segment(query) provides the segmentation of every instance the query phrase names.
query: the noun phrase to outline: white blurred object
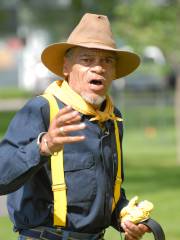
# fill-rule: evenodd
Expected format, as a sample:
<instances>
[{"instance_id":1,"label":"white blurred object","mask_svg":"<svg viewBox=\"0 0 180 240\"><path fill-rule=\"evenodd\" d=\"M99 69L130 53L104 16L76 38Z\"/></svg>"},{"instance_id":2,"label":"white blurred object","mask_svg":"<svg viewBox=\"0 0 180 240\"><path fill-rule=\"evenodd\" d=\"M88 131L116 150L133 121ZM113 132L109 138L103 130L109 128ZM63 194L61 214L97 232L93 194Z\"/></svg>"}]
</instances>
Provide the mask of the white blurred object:
<instances>
[{"instance_id":1,"label":"white blurred object","mask_svg":"<svg viewBox=\"0 0 180 240\"><path fill-rule=\"evenodd\" d=\"M144 58L152 59L155 63L160 64L165 64L166 62L165 58L161 50L156 46L148 46L144 49L143 54Z\"/></svg>"},{"instance_id":2,"label":"white blurred object","mask_svg":"<svg viewBox=\"0 0 180 240\"><path fill-rule=\"evenodd\" d=\"M41 91L47 86L49 82L50 74L48 70L41 62L41 53L43 49L47 46L48 38L48 36L46 32L41 30L33 30L35 31L31 32L26 40L26 43L23 49L19 59L18 74L19 78L18 80L19 88L22 88L29 91L34 91L36 92Z\"/></svg>"}]
</instances>

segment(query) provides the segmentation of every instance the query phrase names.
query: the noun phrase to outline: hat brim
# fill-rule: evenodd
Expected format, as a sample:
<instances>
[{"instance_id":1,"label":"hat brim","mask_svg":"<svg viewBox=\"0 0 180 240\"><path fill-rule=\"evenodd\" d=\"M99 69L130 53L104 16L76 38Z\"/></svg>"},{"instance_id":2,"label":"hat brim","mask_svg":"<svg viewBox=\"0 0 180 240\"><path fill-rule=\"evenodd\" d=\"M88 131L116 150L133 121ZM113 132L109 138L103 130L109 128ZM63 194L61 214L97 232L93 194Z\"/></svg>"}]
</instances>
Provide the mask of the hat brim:
<instances>
[{"instance_id":1,"label":"hat brim","mask_svg":"<svg viewBox=\"0 0 180 240\"><path fill-rule=\"evenodd\" d=\"M57 75L63 78L64 78L63 72L64 56L67 50L74 47L83 47L95 49L109 50L110 51L116 52L117 56L117 62L116 77L114 80L125 76L131 73L139 66L140 62L140 57L136 54L132 52L120 50L121 49L116 49L97 43L90 43L72 44L65 42L61 42L63 43L57 43L50 45L42 51L41 59L44 65L51 71Z\"/></svg>"}]
</instances>

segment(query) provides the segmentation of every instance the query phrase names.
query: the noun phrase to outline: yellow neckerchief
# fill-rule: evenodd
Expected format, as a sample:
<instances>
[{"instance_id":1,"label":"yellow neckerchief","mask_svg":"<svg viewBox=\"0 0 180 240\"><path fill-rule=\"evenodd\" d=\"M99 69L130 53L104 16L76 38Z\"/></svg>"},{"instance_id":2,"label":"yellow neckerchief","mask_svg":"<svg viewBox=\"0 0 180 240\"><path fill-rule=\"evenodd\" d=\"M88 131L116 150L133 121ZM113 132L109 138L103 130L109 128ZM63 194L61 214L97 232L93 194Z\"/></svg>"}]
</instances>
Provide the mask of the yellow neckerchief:
<instances>
[{"instance_id":1,"label":"yellow neckerchief","mask_svg":"<svg viewBox=\"0 0 180 240\"><path fill-rule=\"evenodd\" d=\"M50 123L59 110L57 103L54 96L61 100L61 101L67 105L70 105L74 109L85 115L92 115L96 117L91 118L90 121L94 121L97 120L101 122L111 119L114 121L116 142L118 161L117 172L115 184L114 189L114 198L112 202L112 211L113 211L117 203L120 198L120 189L122 180L121 177L121 150L119 133L117 121L122 121L122 119L115 116L113 112L114 108L111 101L109 97L107 97L105 110L102 112L98 110L93 109L91 105L87 103L76 93L71 89L65 81L56 81L49 86L46 90L43 96L48 100L50 107ZM63 149L56 155L51 156L52 185L52 189L54 194L54 225L59 226L66 226L67 205L66 186L65 182L63 160L64 162L63 155Z\"/></svg>"},{"instance_id":2,"label":"yellow neckerchief","mask_svg":"<svg viewBox=\"0 0 180 240\"><path fill-rule=\"evenodd\" d=\"M72 106L72 108L85 115L90 115L95 116L89 120L91 121L95 121L96 120L102 122L103 122L110 119L115 120L122 121L122 119L113 115L114 108L111 100L109 96L106 97L106 106L103 112L98 110L95 110L92 105L85 102L81 96L71 89L66 81L57 81L53 83L46 89L45 93L48 93L53 95L59 99L64 103L67 105Z\"/></svg>"}]
</instances>

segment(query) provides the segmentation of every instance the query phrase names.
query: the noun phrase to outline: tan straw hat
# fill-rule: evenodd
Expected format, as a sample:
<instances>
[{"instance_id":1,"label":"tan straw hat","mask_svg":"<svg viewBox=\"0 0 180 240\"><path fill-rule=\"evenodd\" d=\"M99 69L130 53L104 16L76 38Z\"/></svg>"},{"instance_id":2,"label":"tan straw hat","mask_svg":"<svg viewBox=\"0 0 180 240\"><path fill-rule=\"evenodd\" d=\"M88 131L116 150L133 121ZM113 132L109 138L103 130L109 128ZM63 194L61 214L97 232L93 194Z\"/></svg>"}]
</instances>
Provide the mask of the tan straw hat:
<instances>
[{"instance_id":1,"label":"tan straw hat","mask_svg":"<svg viewBox=\"0 0 180 240\"><path fill-rule=\"evenodd\" d=\"M66 42L62 42L53 44L44 49L41 56L42 61L45 66L54 73L64 78L63 74L63 68L64 56L67 50L73 47L79 46L82 47L98 49L109 50L117 53L117 70L116 79L128 75L136 69L140 63L140 59L138 55L132 52L126 51L120 50L122 49L117 49L115 42L113 38L111 29L109 21L107 17L108 16L86 13L70 35Z\"/></svg>"}]
</instances>

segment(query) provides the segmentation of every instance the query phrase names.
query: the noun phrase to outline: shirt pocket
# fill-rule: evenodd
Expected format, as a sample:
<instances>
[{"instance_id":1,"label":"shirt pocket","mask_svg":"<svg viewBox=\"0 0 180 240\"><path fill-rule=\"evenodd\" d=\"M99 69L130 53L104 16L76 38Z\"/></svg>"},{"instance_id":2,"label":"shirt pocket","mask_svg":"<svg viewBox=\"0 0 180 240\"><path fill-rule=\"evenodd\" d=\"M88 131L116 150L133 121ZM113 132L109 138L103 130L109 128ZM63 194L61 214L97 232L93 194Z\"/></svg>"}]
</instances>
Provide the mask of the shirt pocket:
<instances>
[{"instance_id":1,"label":"shirt pocket","mask_svg":"<svg viewBox=\"0 0 180 240\"><path fill-rule=\"evenodd\" d=\"M65 178L67 189L67 196L68 204L70 205L76 203L91 201L95 198L97 189L96 181L95 164L94 158L92 153L89 152L85 153L79 153L75 152L77 153L68 153L64 154L64 164Z\"/></svg>"}]
</instances>

